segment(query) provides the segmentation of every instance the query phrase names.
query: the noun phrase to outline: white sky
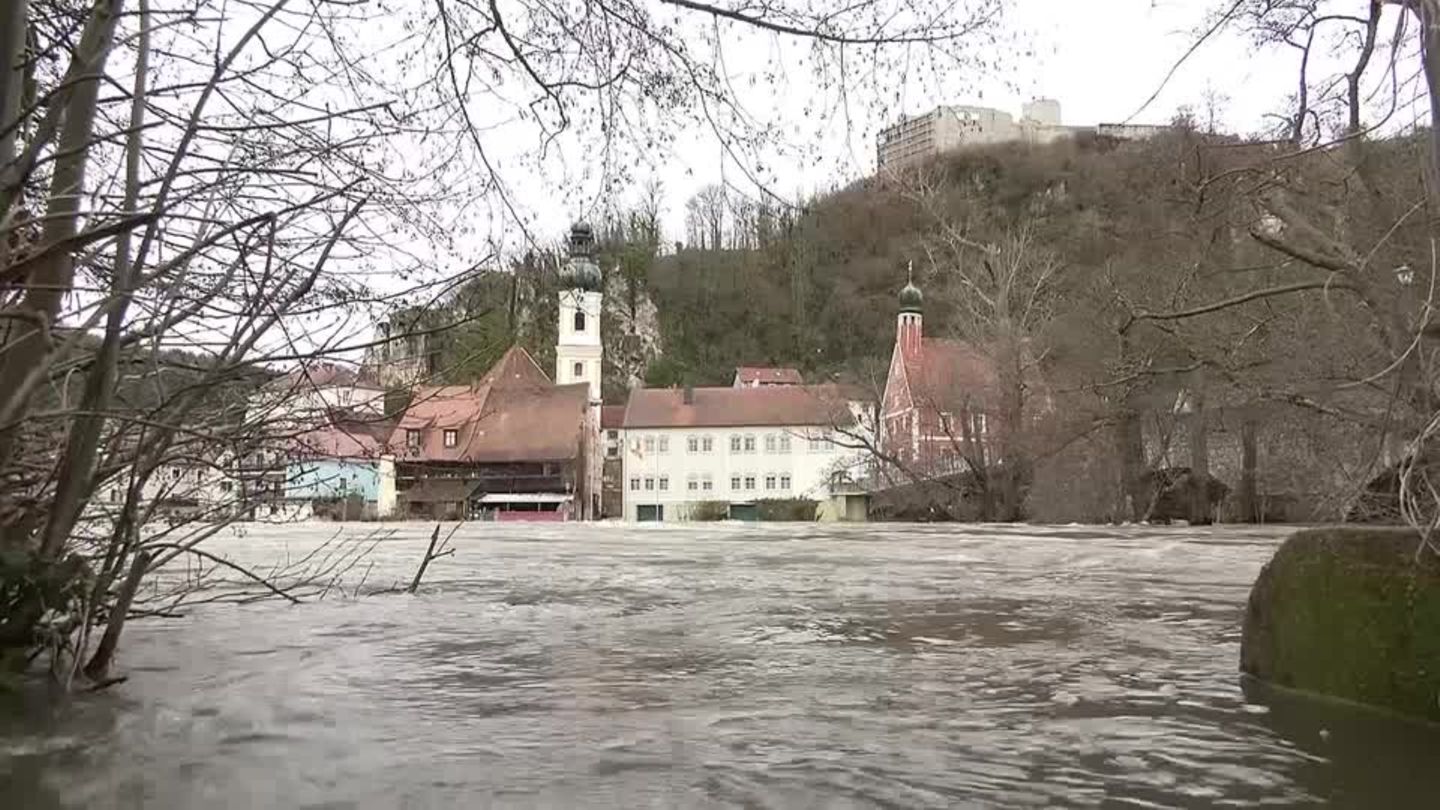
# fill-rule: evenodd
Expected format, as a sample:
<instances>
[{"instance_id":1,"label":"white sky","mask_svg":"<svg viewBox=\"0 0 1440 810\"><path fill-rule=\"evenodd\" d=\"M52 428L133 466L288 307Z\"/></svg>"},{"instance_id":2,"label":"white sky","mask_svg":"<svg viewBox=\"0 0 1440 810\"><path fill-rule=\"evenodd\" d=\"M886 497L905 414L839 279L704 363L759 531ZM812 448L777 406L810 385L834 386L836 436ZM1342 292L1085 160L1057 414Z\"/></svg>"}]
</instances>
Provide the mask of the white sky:
<instances>
[{"instance_id":1,"label":"white sky","mask_svg":"<svg viewBox=\"0 0 1440 810\"><path fill-rule=\"evenodd\" d=\"M1299 53L1273 50L1259 53L1236 34L1211 39L1187 61L1148 107L1140 108L1160 86L1164 76L1208 24L1208 15L1231 0L1008 0L1003 30L1012 41L1001 56L1007 64L986 73L947 76L942 87L904 86L901 109L908 114L926 111L941 103L966 103L997 107L1018 116L1022 102L1039 96L1061 101L1063 123L1077 125L1124 121L1133 115L1135 123L1166 123L1181 106L1190 105L1203 120L1207 95L1215 98L1225 130L1249 134L1267 127L1265 116L1282 109L1295 84ZM819 138L799 138L791 147L798 155L773 155L777 190L792 196L842 185L874 170L874 135L883 121L854 116L848 126L835 115ZM670 240L684 237L684 200L708 183L727 181L743 189L748 185L706 133L696 132L654 171L666 191L665 226ZM742 55L778 49L803 52L805 46L767 36L741 42ZM779 105L782 117L810 92L808 82L796 81L785 89ZM543 218L564 221L571 215L553 202L539 206ZM728 58L728 65L747 64L747 58ZM1381 38L1392 30L1382 25Z\"/></svg>"}]
</instances>

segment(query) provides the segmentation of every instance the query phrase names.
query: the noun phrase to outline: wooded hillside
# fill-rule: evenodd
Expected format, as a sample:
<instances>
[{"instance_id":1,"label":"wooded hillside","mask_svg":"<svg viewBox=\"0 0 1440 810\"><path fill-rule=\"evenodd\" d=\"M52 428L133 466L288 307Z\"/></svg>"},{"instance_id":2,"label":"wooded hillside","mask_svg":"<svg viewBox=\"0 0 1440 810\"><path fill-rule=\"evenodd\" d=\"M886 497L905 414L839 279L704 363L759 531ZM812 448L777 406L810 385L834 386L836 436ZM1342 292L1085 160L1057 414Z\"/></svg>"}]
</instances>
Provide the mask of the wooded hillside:
<instances>
[{"instance_id":1,"label":"wooded hillside","mask_svg":"<svg viewBox=\"0 0 1440 810\"><path fill-rule=\"evenodd\" d=\"M1022 340L1057 418L1026 440L1025 457L1038 462L1036 477L1072 491L1078 481L1134 482L1157 467L1192 466L1203 472L1215 454L1217 477L1250 500L1230 508L1258 516L1261 497L1305 503L1287 518L1335 516L1377 470L1397 460L1404 407L1396 408L1396 380L1378 378L1408 339L1408 323L1420 317L1432 277L1424 217L1415 216L1414 201L1423 198L1422 137L1368 141L1297 154L1286 145L1207 134L1182 119L1172 132L1143 142L1087 137L1045 146L1015 144L955 153L905 177L872 178L793 208L741 204L694 235L703 248L664 241L653 205L601 225L601 265L607 275L607 397L618 399L639 378L651 385L726 384L736 365L795 365L810 379L842 378L880 389L893 341L897 292L910 265L926 296L926 334L966 339L988 349ZM464 325L443 338L446 373L459 380L487 366L512 339L526 345L544 366L552 362L556 250L534 252L504 273L486 273L460 288L451 303ZM1118 517L1120 496L1096 484L1093 492L1072 492L1056 517ZM1356 275L1329 267L1322 238L1345 239L1363 262Z\"/></svg>"}]
</instances>

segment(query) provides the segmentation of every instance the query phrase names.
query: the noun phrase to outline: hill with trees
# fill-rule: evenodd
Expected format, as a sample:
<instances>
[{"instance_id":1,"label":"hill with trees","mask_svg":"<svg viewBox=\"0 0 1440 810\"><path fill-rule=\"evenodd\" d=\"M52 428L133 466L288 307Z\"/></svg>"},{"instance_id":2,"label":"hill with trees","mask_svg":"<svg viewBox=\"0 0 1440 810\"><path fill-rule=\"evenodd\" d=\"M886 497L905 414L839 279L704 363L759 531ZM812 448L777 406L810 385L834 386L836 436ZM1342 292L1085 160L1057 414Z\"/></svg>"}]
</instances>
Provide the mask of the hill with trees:
<instances>
[{"instance_id":1,"label":"hill with trees","mask_svg":"<svg viewBox=\"0 0 1440 810\"><path fill-rule=\"evenodd\" d=\"M1423 411L1407 415L1396 381L1375 376L1404 350L1432 282L1424 219L1410 210L1422 195L1423 137L1377 139L1297 154L1288 145L1206 133L1182 119L1170 131L1142 142L1088 136L1047 145L1008 144L953 153L902 177L872 177L795 206L728 201L722 189L709 189L690 204L690 243L668 243L660 232L654 203L599 224L600 260L606 275L607 399L621 399L630 385L726 384L736 365L794 365L810 379L842 379L880 390L893 341L897 293L910 267L926 295L926 334L966 339L1009 368L1014 407L1037 419L1015 450L1035 472L1028 514L1059 519L1140 517L1148 511L1146 478L1171 467L1216 474L1235 493L1226 506L1232 517L1300 519L1338 516L1370 478L1405 454L1397 442ZM544 366L551 362L558 248L533 251L505 271L484 273L463 284L444 306L426 312L461 324L440 339L443 373L459 381L486 367L512 341L525 345ZM1335 234L1349 240L1364 267L1336 270L1311 242Z\"/></svg>"}]
</instances>

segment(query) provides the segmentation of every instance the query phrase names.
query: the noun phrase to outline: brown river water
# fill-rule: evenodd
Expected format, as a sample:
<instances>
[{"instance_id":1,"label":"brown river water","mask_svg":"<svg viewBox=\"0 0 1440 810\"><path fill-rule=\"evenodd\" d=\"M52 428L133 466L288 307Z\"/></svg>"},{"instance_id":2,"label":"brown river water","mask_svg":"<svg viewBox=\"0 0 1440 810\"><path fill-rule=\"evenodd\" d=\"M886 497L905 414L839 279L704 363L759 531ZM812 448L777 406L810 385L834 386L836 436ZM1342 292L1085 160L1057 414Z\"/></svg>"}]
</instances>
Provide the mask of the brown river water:
<instances>
[{"instance_id":1,"label":"brown river water","mask_svg":"<svg viewBox=\"0 0 1440 810\"><path fill-rule=\"evenodd\" d=\"M1237 674L1241 616L1250 585L1285 533L1275 529L1100 529L1072 527L469 525L454 536L455 555L433 562L418 596L363 592L409 579L425 547L429 527L410 524L375 549L359 598L333 591L323 602L199 607L182 618L140 620L127 629L118 666L130 681L51 711L8 709L0 714L0 808L145 808L717 807L778 808L1331 806L1365 808L1440 807L1440 730L1358 708L1255 686ZM336 532L333 526L256 527L213 540L207 548L255 566L302 555Z\"/></svg>"}]
</instances>

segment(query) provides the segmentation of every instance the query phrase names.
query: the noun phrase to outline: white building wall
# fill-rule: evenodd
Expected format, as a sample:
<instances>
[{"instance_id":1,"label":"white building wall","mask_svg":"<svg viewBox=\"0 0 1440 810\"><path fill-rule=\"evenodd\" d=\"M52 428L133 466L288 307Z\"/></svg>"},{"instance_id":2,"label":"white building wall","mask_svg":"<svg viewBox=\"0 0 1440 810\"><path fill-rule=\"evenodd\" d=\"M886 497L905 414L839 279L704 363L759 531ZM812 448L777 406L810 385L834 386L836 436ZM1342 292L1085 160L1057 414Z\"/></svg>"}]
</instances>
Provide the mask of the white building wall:
<instances>
[{"instance_id":1,"label":"white building wall","mask_svg":"<svg viewBox=\"0 0 1440 810\"><path fill-rule=\"evenodd\" d=\"M802 498L823 501L830 497L829 482L834 471L864 469L865 454L836 444L823 428L802 426L768 427L722 428L628 428L624 433L622 488L625 520L637 520L640 505L662 505L665 521L686 520L690 506L699 502L749 503L764 499Z\"/></svg>"},{"instance_id":2,"label":"white building wall","mask_svg":"<svg viewBox=\"0 0 1440 810\"><path fill-rule=\"evenodd\" d=\"M379 416L383 413L385 392L381 389L354 385L329 385L312 387L302 381L292 387L263 389L250 400L248 411L251 418L275 427L278 432L293 432L329 423L329 411L354 411L363 416Z\"/></svg>"},{"instance_id":3,"label":"white building wall","mask_svg":"<svg viewBox=\"0 0 1440 810\"><path fill-rule=\"evenodd\" d=\"M395 463L393 457L386 456L379 459L377 463L378 485L376 508L377 517L384 519L393 516L396 509L398 496L397 491Z\"/></svg>"},{"instance_id":4,"label":"white building wall","mask_svg":"<svg viewBox=\"0 0 1440 810\"><path fill-rule=\"evenodd\" d=\"M1022 119L1041 126L1052 127L1057 127L1061 125L1061 106L1059 101L1052 99L1035 99L1022 105Z\"/></svg>"},{"instance_id":5,"label":"white building wall","mask_svg":"<svg viewBox=\"0 0 1440 810\"><path fill-rule=\"evenodd\" d=\"M557 386L583 382L589 385L591 402L599 402L601 397L602 361L601 316L603 301L603 293L570 290L559 293L556 355L556 367L554 379ZM578 310L585 314L584 328L581 332L575 329L575 316Z\"/></svg>"},{"instance_id":6,"label":"white building wall","mask_svg":"<svg viewBox=\"0 0 1440 810\"><path fill-rule=\"evenodd\" d=\"M595 507L599 501L603 479L603 447L600 422L603 345L601 331L603 292L575 289L560 291L558 299L556 362L554 381L557 385L584 383L588 385L590 405L585 418L585 456L583 467L586 482L587 502L579 504L578 515L581 519L593 519L599 516ZM583 323L577 323L576 313L584 313Z\"/></svg>"}]
</instances>

